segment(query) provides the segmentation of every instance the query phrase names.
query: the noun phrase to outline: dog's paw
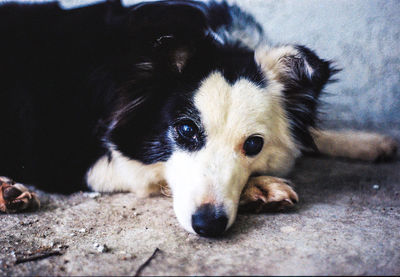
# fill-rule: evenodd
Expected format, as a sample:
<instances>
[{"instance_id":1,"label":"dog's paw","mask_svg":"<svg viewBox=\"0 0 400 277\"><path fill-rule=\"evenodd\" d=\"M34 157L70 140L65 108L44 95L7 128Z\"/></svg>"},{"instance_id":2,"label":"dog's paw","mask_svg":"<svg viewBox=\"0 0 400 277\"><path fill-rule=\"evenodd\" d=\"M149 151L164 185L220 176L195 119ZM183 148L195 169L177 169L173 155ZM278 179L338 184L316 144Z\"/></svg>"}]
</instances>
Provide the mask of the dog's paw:
<instances>
[{"instance_id":1,"label":"dog's paw","mask_svg":"<svg viewBox=\"0 0 400 277\"><path fill-rule=\"evenodd\" d=\"M367 158L371 161L378 162L385 161L393 159L396 155L398 147L397 142L392 138L387 136L377 135L375 136L377 137L372 137L369 143L370 145L370 151L368 156L367 154Z\"/></svg>"},{"instance_id":2,"label":"dog's paw","mask_svg":"<svg viewBox=\"0 0 400 277\"><path fill-rule=\"evenodd\" d=\"M365 133L362 132L354 134L358 137L353 144L349 144L349 157L371 162L378 162L387 161L393 159L396 155L398 146L396 142L393 138L386 136L374 133Z\"/></svg>"},{"instance_id":3,"label":"dog's paw","mask_svg":"<svg viewBox=\"0 0 400 277\"><path fill-rule=\"evenodd\" d=\"M370 162L378 162L393 159L396 155L398 147L397 143L393 138L383 135L369 132L353 131L337 131L315 130L313 132L313 137L319 151L321 153L336 157L341 157L360 160Z\"/></svg>"},{"instance_id":4,"label":"dog's paw","mask_svg":"<svg viewBox=\"0 0 400 277\"><path fill-rule=\"evenodd\" d=\"M40 202L37 196L34 192L30 192L26 187L21 184L15 183L9 179L4 177L0 177L0 212L12 213L19 212L25 210L34 210L40 208Z\"/></svg>"},{"instance_id":5,"label":"dog's paw","mask_svg":"<svg viewBox=\"0 0 400 277\"><path fill-rule=\"evenodd\" d=\"M296 193L292 188L289 181L279 178L267 176L251 177L242 193L240 201L240 210L243 211L262 212L271 211L281 211L287 208L294 206L294 204L298 202L298 197Z\"/></svg>"}]
</instances>

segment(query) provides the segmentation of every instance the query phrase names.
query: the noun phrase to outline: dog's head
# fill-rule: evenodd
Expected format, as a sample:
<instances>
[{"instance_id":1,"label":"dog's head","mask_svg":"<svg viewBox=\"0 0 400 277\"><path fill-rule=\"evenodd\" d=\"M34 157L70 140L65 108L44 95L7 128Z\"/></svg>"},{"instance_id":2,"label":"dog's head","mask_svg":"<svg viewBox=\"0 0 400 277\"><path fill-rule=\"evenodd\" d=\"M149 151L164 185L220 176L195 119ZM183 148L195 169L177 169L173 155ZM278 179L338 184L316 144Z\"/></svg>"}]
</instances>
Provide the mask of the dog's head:
<instances>
[{"instance_id":1,"label":"dog's head","mask_svg":"<svg viewBox=\"0 0 400 277\"><path fill-rule=\"evenodd\" d=\"M108 137L124 155L147 164L163 162L165 166L165 177L172 191L176 217L186 230L207 236L219 235L232 225L236 217L241 192L252 174L283 174L287 172L302 149L313 148L314 144L308 129L313 126L318 96L333 71L329 63L320 59L310 50L301 46L286 46L274 48L263 47L253 50L237 45L224 44L211 33L198 9L188 9L193 13L190 18L200 21L186 29L180 25L176 32L147 27L144 35L149 43L137 50L144 53L135 65L134 80L126 84L122 90L123 100L114 116Z\"/></svg>"}]
</instances>

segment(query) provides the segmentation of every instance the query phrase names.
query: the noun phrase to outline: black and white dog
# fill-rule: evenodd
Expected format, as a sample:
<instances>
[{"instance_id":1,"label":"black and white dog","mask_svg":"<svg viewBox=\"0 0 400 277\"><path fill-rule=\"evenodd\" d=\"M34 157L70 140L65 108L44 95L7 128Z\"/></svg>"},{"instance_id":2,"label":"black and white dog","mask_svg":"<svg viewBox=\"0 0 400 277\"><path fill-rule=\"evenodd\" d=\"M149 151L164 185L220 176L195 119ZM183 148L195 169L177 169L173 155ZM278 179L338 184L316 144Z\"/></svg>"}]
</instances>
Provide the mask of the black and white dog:
<instances>
[{"instance_id":1,"label":"black and white dog","mask_svg":"<svg viewBox=\"0 0 400 277\"><path fill-rule=\"evenodd\" d=\"M236 6L221 2L172 1L143 2L127 8L114 1L71 10L62 10L56 3L23 5L14 3L0 6L0 99L1 106L0 173L21 183L31 184L48 191L68 193L88 188L101 192L130 191L143 196L169 189L172 194L176 216L186 230L206 236L220 235L233 224L240 204L260 210L272 207L278 209L293 205L299 198L285 180L275 177L287 173L302 151L316 151L332 155L368 160L393 156L397 146L392 139L368 133L318 131L314 128L318 98L322 90L336 71L329 61L323 60L305 46L291 45L272 47L265 40L261 26L249 15ZM22 210L39 204L36 194L2 176L0 195L0 210L6 212Z\"/></svg>"}]
</instances>

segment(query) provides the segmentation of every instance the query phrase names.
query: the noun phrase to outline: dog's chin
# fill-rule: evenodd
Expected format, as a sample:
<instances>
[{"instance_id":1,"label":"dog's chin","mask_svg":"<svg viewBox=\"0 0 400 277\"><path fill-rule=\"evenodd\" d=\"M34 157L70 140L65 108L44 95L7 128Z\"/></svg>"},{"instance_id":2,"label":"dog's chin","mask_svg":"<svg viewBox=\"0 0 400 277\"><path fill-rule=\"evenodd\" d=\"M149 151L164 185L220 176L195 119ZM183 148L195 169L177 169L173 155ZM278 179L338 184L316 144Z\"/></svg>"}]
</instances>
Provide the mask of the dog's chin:
<instances>
[{"instance_id":1,"label":"dog's chin","mask_svg":"<svg viewBox=\"0 0 400 277\"><path fill-rule=\"evenodd\" d=\"M187 231L194 234L198 234L193 230L191 219L194 212L194 208L192 209L189 208L181 202L183 201L179 201L174 198L173 205L175 214L181 226Z\"/></svg>"}]
</instances>

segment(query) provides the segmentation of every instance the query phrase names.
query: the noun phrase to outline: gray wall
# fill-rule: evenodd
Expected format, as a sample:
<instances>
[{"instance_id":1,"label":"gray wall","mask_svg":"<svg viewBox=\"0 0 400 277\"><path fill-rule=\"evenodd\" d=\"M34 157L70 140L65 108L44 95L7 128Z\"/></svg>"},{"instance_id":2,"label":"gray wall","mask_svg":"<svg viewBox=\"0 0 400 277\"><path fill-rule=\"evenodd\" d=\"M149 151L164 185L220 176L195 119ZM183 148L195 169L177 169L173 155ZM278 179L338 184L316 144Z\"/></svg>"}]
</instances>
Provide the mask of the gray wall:
<instances>
[{"instance_id":1,"label":"gray wall","mask_svg":"<svg viewBox=\"0 0 400 277\"><path fill-rule=\"evenodd\" d=\"M235 2L252 12L262 24L267 34L273 43L298 43L306 45L315 50L321 57L335 60L338 67L344 70L337 75L339 82L328 86L327 91L331 94L323 98L328 104L324 109L328 118L332 120L340 120L353 121L359 124L371 123L377 125L384 123L390 123L400 127L400 0L382 0L378 1L362 0L282 0L278 1L266 0L241 0Z\"/></svg>"},{"instance_id":2,"label":"gray wall","mask_svg":"<svg viewBox=\"0 0 400 277\"><path fill-rule=\"evenodd\" d=\"M400 0L264 0L227 0L236 3L252 13L263 25L268 36L273 43L296 43L303 44L315 50L323 58L335 60L338 67L344 69L336 76L341 80L337 83L332 84L326 89L330 93L322 99L327 103L323 110L326 114L326 118L334 121L339 120L351 121L360 125L369 124L376 125L387 124L400 126ZM96 0L62 0L64 7L71 7L90 2L96 2ZM122 1L128 5L139 1L133 0Z\"/></svg>"}]
</instances>

